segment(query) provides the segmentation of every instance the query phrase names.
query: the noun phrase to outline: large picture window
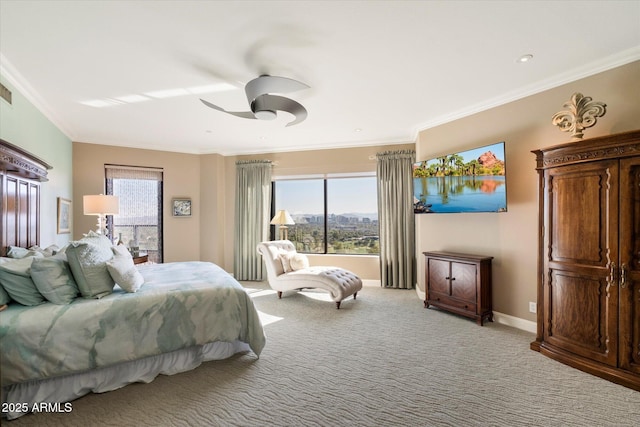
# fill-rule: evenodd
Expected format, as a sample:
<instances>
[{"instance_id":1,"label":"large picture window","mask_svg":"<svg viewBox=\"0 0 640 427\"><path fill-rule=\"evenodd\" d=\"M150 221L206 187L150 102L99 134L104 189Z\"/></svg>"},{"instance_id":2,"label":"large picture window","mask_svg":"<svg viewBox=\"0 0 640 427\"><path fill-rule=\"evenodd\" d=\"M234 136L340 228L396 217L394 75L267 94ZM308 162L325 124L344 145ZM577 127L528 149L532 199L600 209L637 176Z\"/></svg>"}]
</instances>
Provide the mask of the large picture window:
<instances>
[{"instance_id":1,"label":"large picture window","mask_svg":"<svg viewBox=\"0 0 640 427\"><path fill-rule=\"evenodd\" d=\"M288 211L296 224L288 226L288 238L296 245L297 251L309 253L352 254L379 254L379 243L376 181L375 176L360 176L339 178L278 180L273 182L273 213L283 209ZM277 236L278 230L274 226L273 237Z\"/></svg>"}]
</instances>

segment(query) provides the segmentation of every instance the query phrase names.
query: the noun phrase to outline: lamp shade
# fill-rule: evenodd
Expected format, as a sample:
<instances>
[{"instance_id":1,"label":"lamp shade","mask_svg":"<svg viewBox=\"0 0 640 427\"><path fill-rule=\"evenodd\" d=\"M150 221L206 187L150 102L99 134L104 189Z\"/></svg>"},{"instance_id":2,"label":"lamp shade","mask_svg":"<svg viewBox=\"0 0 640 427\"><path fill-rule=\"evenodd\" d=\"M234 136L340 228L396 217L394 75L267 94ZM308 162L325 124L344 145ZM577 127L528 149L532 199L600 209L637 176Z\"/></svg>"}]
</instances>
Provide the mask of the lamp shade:
<instances>
[{"instance_id":1,"label":"lamp shade","mask_svg":"<svg viewBox=\"0 0 640 427\"><path fill-rule=\"evenodd\" d=\"M117 196L109 195L104 195L87 195L83 196L83 209L85 215L113 215L119 213L119 200Z\"/></svg>"},{"instance_id":2,"label":"lamp shade","mask_svg":"<svg viewBox=\"0 0 640 427\"><path fill-rule=\"evenodd\" d=\"M295 223L289 213L285 210L279 210L273 218L270 223L270 224L277 225L291 225L295 224Z\"/></svg>"}]
</instances>

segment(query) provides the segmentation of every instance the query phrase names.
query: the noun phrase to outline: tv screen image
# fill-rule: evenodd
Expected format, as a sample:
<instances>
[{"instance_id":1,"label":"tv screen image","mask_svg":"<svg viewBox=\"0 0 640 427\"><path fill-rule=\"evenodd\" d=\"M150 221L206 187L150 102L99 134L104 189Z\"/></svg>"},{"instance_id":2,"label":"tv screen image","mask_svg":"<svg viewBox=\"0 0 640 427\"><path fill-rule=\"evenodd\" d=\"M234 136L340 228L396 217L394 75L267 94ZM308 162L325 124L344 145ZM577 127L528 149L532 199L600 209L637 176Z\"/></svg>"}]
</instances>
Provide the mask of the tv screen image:
<instances>
[{"instance_id":1,"label":"tv screen image","mask_svg":"<svg viewBox=\"0 0 640 427\"><path fill-rule=\"evenodd\" d=\"M413 201L415 214L438 213L491 212L507 212L505 142L499 142L494 144L418 162L413 165L413 176L414 194Z\"/></svg>"}]
</instances>

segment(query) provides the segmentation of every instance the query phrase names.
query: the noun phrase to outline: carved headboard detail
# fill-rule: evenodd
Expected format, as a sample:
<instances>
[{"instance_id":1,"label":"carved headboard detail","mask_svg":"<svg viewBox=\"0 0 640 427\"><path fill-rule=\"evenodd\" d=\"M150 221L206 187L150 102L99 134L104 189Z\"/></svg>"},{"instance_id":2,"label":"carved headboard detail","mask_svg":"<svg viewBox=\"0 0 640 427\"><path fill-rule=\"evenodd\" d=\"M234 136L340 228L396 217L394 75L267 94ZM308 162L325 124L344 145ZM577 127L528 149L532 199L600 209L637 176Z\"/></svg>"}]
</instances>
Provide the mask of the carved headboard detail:
<instances>
[{"instance_id":1,"label":"carved headboard detail","mask_svg":"<svg viewBox=\"0 0 640 427\"><path fill-rule=\"evenodd\" d=\"M6 256L7 246L14 246L29 247L40 243L40 218L41 214L40 193L40 183L47 181L48 170L53 168L42 160L17 146L0 139L0 198L1 202L0 247L0 256Z\"/></svg>"}]
</instances>

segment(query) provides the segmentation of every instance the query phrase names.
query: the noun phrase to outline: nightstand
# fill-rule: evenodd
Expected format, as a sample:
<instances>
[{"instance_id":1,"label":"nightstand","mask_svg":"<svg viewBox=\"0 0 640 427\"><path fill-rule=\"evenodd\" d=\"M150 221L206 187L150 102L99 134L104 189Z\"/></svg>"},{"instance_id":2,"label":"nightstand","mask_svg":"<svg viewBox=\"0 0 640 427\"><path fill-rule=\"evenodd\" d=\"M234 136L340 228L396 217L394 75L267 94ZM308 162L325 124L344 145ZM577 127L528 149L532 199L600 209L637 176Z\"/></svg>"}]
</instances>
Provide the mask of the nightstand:
<instances>
[{"instance_id":1,"label":"nightstand","mask_svg":"<svg viewBox=\"0 0 640 427\"><path fill-rule=\"evenodd\" d=\"M141 254L133 258L134 264L140 264L147 263L148 261L148 254Z\"/></svg>"}]
</instances>

